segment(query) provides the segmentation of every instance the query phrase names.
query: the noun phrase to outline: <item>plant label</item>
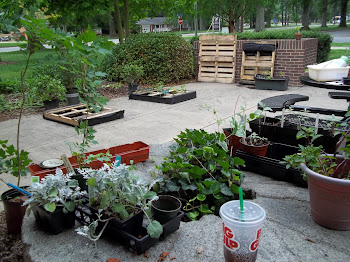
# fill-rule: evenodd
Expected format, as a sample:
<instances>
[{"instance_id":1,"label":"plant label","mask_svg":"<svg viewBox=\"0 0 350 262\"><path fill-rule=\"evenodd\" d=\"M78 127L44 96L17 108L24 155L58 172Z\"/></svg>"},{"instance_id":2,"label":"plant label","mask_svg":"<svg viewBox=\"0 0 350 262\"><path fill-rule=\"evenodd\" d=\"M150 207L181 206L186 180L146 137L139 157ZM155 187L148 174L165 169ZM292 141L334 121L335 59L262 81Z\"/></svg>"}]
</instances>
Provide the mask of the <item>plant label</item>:
<instances>
[{"instance_id":1,"label":"plant label","mask_svg":"<svg viewBox=\"0 0 350 262\"><path fill-rule=\"evenodd\" d=\"M33 185L34 184L38 184L40 180L40 177L38 176L32 176L31 179L31 184Z\"/></svg>"}]
</instances>

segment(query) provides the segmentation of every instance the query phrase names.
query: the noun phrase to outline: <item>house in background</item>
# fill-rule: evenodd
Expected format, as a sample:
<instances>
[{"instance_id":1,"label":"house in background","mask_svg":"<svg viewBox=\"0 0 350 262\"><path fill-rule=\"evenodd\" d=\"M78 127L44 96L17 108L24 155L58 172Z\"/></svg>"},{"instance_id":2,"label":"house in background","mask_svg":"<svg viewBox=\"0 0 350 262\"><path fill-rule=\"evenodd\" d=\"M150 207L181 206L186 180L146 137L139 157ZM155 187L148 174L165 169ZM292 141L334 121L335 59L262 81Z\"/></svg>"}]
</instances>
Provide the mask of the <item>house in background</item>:
<instances>
[{"instance_id":1,"label":"house in background","mask_svg":"<svg viewBox=\"0 0 350 262\"><path fill-rule=\"evenodd\" d=\"M146 18L141 20L136 23L141 26L142 30L142 33L155 32L168 32L172 30L172 25L166 23L166 17L154 17L152 18L148 17Z\"/></svg>"}]
</instances>

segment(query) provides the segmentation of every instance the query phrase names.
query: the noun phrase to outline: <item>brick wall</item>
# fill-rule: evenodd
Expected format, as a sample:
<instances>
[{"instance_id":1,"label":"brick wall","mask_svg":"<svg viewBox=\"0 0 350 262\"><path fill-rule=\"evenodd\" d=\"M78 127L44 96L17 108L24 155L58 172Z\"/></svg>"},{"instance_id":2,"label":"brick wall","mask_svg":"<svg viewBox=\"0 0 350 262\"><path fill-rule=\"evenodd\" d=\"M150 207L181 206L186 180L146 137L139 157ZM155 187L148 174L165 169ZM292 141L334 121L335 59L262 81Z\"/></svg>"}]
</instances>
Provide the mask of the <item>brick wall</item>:
<instances>
[{"instance_id":1,"label":"brick wall","mask_svg":"<svg viewBox=\"0 0 350 262\"><path fill-rule=\"evenodd\" d=\"M284 72L285 76L289 76L290 80L289 85L295 86L299 86L303 85L299 81L299 77L304 74L307 65L315 64L317 60L317 50L318 40L315 38L304 38L299 41L292 39L282 39L272 40L264 39L263 41L272 43L276 42L277 44L274 68L274 76L279 76L280 72ZM254 42L254 40L238 40L236 50L236 70L235 81L239 83L240 77L241 66L242 56L242 49L243 43L248 42ZM199 44L198 40L193 42L194 52L194 58L195 72L198 76L198 66Z\"/></svg>"}]
</instances>

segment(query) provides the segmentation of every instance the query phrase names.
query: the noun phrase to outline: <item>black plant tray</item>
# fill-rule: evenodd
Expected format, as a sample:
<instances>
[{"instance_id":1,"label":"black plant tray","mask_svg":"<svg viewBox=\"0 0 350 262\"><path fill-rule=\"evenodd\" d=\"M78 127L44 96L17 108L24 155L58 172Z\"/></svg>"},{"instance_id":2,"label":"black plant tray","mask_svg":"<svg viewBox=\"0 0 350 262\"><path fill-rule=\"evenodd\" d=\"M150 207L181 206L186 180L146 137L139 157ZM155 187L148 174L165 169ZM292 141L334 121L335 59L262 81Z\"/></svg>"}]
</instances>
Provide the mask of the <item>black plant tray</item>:
<instances>
[{"instance_id":1,"label":"black plant tray","mask_svg":"<svg viewBox=\"0 0 350 262\"><path fill-rule=\"evenodd\" d=\"M259 136L267 138L270 141L281 143L294 146L303 145L307 145L307 139L296 139L296 135L298 132L298 126L293 119L291 122L287 121L286 120L283 129L280 125L281 120L278 118L273 118L267 117L264 124L264 119L256 119L249 122L250 127L252 131L258 134ZM340 138L340 134L334 137L332 137L326 127L326 121L320 121L319 125L318 134L322 134L323 136L315 140L314 144L317 146L322 145L324 149L327 153L335 153L336 145ZM309 123L311 123L313 118L303 116L303 123L305 123L305 126L313 126ZM287 120L290 115L286 115Z\"/></svg>"},{"instance_id":2,"label":"black plant tray","mask_svg":"<svg viewBox=\"0 0 350 262\"><path fill-rule=\"evenodd\" d=\"M185 93L176 94L172 95L167 94L166 96L159 95L155 96L148 95L151 93L143 93L137 94L133 93L129 95L129 99L145 101L160 103L170 104L174 104L192 99L196 98L196 91L189 91Z\"/></svg>"},{"instance_id":3,"label":"black plant tray","mask_svg":"<svg viewBox=\"0 0 350 262\"><path fill-rule=\"evenodd\" d=\"M236 156L242 158L245 162L245 167L242 169L262 175L270 177L276 180L290 182L295 184L301 187L307 187L307 182L303 180L303 178L299 170L291 169L286 169L284 165L279 163L286 155L290 155L298 152L298 147L288 145L279 143L274 143L272 142L269 146L266 157L262 157L249 154L243 152L237 149Z\"/></svg>"},{"instance_id":4,"label":"black plant tray","mask_svg":"<svg viewBox=\"0 0 350 262\"><path fill-rule=\"evenodd\" d=\"M113 223L108 225L103 236L112 242L117 242L127 248L137 253L138 255L143 253L156 244L159 240L163 240L174 232L179 229L181 220L185 212L180 211L177 216L163 225L163 231L162 235L158 238L152 238L147 232L146 228L142 227L140 231L131 233L120 229L113 226ZM82 206L78 206L75 213L76 217L82 224L86 225L90 224L93 220L93 216L91 212L89 207L84 205Z\"/></svg>"}]
</instances>

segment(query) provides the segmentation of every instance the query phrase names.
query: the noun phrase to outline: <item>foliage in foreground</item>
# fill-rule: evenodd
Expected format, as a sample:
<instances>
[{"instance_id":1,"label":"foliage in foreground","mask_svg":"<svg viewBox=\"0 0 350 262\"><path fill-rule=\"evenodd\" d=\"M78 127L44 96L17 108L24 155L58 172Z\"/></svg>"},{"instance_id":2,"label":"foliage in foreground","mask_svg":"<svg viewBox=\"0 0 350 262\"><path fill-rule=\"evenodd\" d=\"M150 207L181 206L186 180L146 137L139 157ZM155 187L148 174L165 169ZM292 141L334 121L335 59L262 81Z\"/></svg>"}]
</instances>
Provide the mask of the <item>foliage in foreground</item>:
<instances>
[{"instance_id":1,"label":"foliage in foreground","mask_svg":"<svg viewBox=\"0 0 350 262\"><path fill-rule=\"evenodd\" d=\"M227 154L228 150L224 134L219 132L209 133L203 130L189 130L187 129L175 138L176 144L170 151L170 157L166 159L159 167L163 173L164 177L164 182L160 184L160 191L172 194L178 197L187 203L183 210L188 211L187 216L192 220L197 219L206 214L217 214L221 205L226 202L234 198L234 194L238 194L238 186L241 182L242 174L238 167L244 165L244 161L237 157L233 158Z\"/></svg>"}]
</instances>

